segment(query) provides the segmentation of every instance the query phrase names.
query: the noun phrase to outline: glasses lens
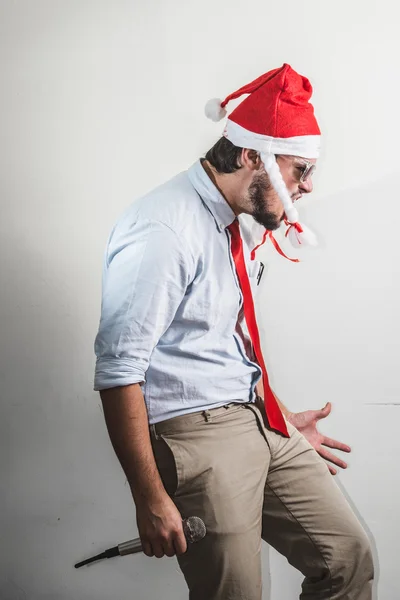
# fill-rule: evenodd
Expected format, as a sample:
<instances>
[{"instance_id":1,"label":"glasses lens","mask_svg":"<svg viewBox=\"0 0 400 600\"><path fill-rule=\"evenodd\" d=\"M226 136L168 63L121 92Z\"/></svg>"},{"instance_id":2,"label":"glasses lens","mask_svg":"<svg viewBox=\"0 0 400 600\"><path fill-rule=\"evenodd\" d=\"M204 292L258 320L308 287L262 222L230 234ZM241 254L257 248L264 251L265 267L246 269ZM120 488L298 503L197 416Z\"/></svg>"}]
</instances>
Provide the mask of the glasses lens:
<instances>
[{"instance_id":1,"label":"glasses lens","mask_svg":"<svg viewBox=\"0 0 400 600\"><path fill-rule=\"evenodd\" d=\"M305 164L304 170L301 176L300 180L301 182L305 182L306 180L312 176L315 171L316 165L312 164L307 164L306 166Z\"/></svg>"}]
</instances>

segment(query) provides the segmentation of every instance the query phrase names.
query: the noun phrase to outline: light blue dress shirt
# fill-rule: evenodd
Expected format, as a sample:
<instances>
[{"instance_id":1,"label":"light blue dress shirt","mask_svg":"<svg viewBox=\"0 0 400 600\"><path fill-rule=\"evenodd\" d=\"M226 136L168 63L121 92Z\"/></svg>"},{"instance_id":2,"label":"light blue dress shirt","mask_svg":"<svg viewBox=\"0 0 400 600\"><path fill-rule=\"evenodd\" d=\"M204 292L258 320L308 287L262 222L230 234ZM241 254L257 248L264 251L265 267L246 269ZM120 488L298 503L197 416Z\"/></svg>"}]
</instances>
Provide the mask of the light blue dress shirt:
<instances>
[{"instance_id":1,"label":"light blue dress shirt","mask_svg":"<svg viewBox=\"0 0 400 600\"><path fill-rule=\"evenodd\" d=\"M234 212L207 175L199 160L192 167L133 203L113 228L107 246L104 265L101 319L95 343L96 360L95 391L141 382L151 424L187 413L213 408L232 402L255 401L254 388L262 374L256 363L243 314L241 293L230 249L230 235L226 228L235 218ZM250 248L245 242L249 240L241 221L245 258L252 286L254 286L260 263L250 260Z\"/></svg>"}]
</instances>

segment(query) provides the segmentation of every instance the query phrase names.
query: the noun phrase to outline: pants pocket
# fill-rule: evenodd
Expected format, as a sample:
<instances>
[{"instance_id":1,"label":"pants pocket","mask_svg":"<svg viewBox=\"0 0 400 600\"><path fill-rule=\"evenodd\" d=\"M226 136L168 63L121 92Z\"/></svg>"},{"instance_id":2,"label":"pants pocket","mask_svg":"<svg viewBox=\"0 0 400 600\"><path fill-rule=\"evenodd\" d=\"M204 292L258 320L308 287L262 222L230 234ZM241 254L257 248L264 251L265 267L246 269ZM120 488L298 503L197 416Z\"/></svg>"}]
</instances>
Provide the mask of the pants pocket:
<instances>
[{"instance_id":1,"label":"pants pocket","mask_svg":"<svg viewBox=\"0 0 400 600\"><path fill-rule=\"evenodd\" d=\"M179 453L178 444L168 436L162 435L159 434L157 439L152 439L152 445L157 467L164 486L169 496L173 499L179 487L182 480L182 471L181 462L179 458Z\"/></svg>"}]
</instances>

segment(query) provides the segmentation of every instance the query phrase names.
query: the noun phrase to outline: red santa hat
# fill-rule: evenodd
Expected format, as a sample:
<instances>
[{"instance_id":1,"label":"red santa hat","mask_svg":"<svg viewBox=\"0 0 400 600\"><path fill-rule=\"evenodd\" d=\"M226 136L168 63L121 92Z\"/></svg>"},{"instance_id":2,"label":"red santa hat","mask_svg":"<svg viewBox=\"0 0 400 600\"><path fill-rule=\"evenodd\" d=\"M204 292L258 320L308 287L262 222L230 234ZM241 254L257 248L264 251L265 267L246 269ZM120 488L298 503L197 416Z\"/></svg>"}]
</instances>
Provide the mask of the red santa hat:
<instances>
[{"instance_id":1,"label":"red santa hat","mask_svg":"<svg viewBox=\"0 0 400 600\"><path fill-rule=\"evenodd\" d=\"M216 99L210 100L205 107L206 116L215 121L223 119L227 113L225 108L228 102L245 94L249 94L228 117L223 135L236 146L258 151L271 181L283 204L289 228L286 233L294 246L316 245L315 235L307 228L298 222L298 214L283 180L275 155L282 154L302 157L307 159L318 158L320 146L320 131L314 113L313 107L309 101L312 94L312 86L307 78L298 74L287 63L281 67L269 72L231 94L223 101Z\"/></svg>"}]
</instances>

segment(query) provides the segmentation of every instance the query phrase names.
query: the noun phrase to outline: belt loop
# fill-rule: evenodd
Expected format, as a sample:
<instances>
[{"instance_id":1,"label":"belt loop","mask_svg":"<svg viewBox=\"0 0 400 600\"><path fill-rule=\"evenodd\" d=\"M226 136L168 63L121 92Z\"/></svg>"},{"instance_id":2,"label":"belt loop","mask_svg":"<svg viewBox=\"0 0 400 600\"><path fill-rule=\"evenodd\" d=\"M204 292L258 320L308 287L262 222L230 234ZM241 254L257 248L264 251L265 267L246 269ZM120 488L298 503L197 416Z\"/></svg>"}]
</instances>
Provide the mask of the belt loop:
<instances>
[{"instance_id":1,"label":"belt loop","mask_svg":"<svg viewBox=\"0 0 400 600\"><path fill-rule=\"evenodd\" d=\"M156 428L156 424L152 424L150 425L150 429L151 435L156 439L154 440L159 440L160 438L157 432Z\"/></svg>"},{"instance_id":2,"label":"belt loop","mask_svg":"<svg viewBox=\"0 0 400 600\"><path fill-rule=\"evenodd\" d=\"M202 413L203 416L206 422L209 422L211 419L211 414L209 410L204 410Z\"/></svg>"}]
</instances>

